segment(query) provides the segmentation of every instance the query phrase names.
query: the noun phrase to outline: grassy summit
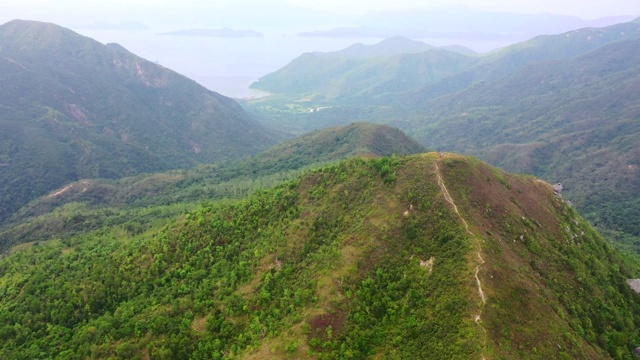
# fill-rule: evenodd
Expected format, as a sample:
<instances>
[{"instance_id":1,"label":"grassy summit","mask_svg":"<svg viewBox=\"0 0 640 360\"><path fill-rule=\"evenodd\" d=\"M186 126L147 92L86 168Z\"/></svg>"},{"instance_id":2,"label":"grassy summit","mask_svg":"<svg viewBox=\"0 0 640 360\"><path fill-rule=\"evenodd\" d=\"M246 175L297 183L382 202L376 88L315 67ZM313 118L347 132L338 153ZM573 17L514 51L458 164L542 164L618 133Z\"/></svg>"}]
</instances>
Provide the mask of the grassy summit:
<instances>
[{"instance_id":1,"label":"grassy summit","mask_svg":"<svg viewBox=\"0 0 640 360\"><path fill-rule=\"evenodd\" d=\"M1 357L132 358L329 358L488 358L629 358L638 343L640 299L624 281L632 275L609 244L563 200L555 195L550 185L533 178L510 175L474 159L450 154L431 154L375 159L355 158L310 172L273 190L261 191L235 204L208 204L164 227L134 237L116 226L71 239L50 242L20 250L0 262L0 332L3 338Z\"/></svg>"}]
</instances>

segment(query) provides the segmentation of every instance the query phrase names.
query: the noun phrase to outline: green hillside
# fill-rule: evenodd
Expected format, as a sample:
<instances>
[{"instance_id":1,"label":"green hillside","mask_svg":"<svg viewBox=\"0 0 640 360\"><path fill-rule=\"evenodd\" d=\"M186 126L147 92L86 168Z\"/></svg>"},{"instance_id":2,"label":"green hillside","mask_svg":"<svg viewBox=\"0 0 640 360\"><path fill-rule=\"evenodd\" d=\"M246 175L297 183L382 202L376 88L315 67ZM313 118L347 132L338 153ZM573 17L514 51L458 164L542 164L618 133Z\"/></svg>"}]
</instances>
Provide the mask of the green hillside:
<instances>
[{"instance_id":1,"label":"green hillside","mask_svg":"<svg viewBox=\"0 0 640 360\"><path fill-rule=\"evenodd\" d=\"M0 262L0 358L216 359L221 358L333 359L337 358L460 359L546 359L550 358L631 359L633 349L639 345L640 299L624 281L633 274L604 239L544 182L533 178L510 175L472 158L433 154L375 159L356 158L311 172L269 191L261 191L235 204L207 204L164 226L134 237L119 227L107 228L72 239L58 240L20 249Z\"/></svg>"},{"instance_id":2,"label":"green hillside","mask_svg":"<svg viewBox=\"0 0 640 360\"><path fill-rule=\"evenodd\" d=\"M284 129L297 132L362 119L397 126L429 148L475 155L511 172L534 174L550 182L562 182L568 199L610 238L635 253L640 253L640 185L638 173L640 167L638 113L640 102L638 88L640 23L636 21L603 28L585 28L557 35L540 36L475 58L476 63L440 80L403 92L378 92L380 97L365 97L359 101L322 103L322 111L304 112L291 103L313 109L315 101L293 102L291 97L275 97L247 103L247 108L265 118L265 123L278 124ZM406 72L405 78L416 77L415 84L425 77L416 72ZM348 77L331 80L350 82Z\"/></svg>"},{"instance_id":3,"label":"green hillside","mask_svg":"<svg viewBox=\"0 0 640 360\"><path fill-rule=\"evenodd\" d=\"M639 175L640 157L640 99L636 90L640 88L640 67L636 61L640 56L640 39L616 42L569 61L540 63L527 68L502 81L484 84L452 96L431 102L428 106L430 116L421 116L403 128L411 127L413 136L429 147L476 154L510 171L535 174L550 181L563 183L565 194L587 217L600 227L614 231L610 235L629 245L634 251L640 253L640 179Z\"/></svg>"},{"instance_id":4,"label":"green hillside","mask_svg":"<svg viewBox=\"0 0 640 360\"><path fill-rule=\"evenodd\" d=\"M348 123L354 121L371 121L394 124L409 132L413 132L416 128L396 121L416 114L425 115L425 105L433 100L483 85L503 80L529 66L552 61L567 61L595 50L605 45L620 41L640 38L640 23L635 21L602 28L585 28L557 35L541 36L488 53L476 56L469 56L440 49L433 49L417 53L408 53L385 57L352 56L358 50L368 53L356 45L335 53L306 53L275 72L264 76L252 86L271 92L271 96L246 102L245 108L260 117L263 123L294 134L301 134L311 130ZM375 49L380 44L370 46ZM432 126L426 122L425 127Z\"/></svg>"},{"instance_id":5,"label":"green hillside","mask_svg":"<svg viewBox=\"0 0 640 360\"><path fill-rule=\"evenodd\" d=\"M84 178L115 178L142 173L189 167L199 163L219 161L254 154L275 143L278 138L244 112L236 102L211 91L174 72L136 56L119 46L107 46L56 25L29 21L15 20L0 26L0 169L0 221L4 220L20 207L29 201L69 182Z\"/></svg>"},{"instance_id":6,"label":"green hillside","mask_svg":"<svg viewBox=\"0 0 640 360\"><path fill-rule=\"evenodd\" d=\"M569 60L595 50L605 45L625 40L640 38L640 23L629 22L602 28L585 28L554 35L544 35L500 49L482 55L474 66L444 79L436 84L428 84L417 90L414 99L417 104L441 96L455 93L480 84L498 81L506 78L515 73L523 70L530 65L552 61Z\"/></svg>"},{"instance_id":7,"label":"green hillside","mask_svg":"<svg viewBox=\"0 0 640 360\"><path fill-rule=\"evenodd\" d=\"M408 91L416 91L419 102L463 90L479 82L493 82L504 78L531 64L544 61L565 60L581 55L613 42L640 37L640 23L631 22L603 28L585 28L558 35L540 36L487 54L472 56L445 49L417 45L422 43L402 38L392 38L375 45L368 46L357 44L340 51L327 53L305 53L284 67L259 79L251 87L279 95L285 95L288 101L311 98L313 104L324 104L328 99L335 105L346 102L350 104L367 103L374 99L377 103L393 101L393 97Z\"/></svg>"},{"instance_id":8,"label":"green hillside","mask_svg":"<svg viewBox=\"0 0 640 360\"><path fill-rule=\"evenodd\" d=\"M375 45L368 45L357 44L340 51L328 53L305 53L280 70L262 77L250 87L276 94L282 94L296 98L311 97L316 104L327 100L338 101L376 97L389 93L395 93L413 89L446 77L476 63L475 57L466 55L450 50L437 48L424 43L398 37L385 40Z\"/></svg>"},{"instance_id":9,"label":"green hillside","mask_svg":"<svg viewBox=\"0 0 640 360\"><path fill-rule=\"evenodd\" d=\"M397 129L382 125L363 123L355 123L350 125L330 128L314 132L275 146L255 156L246 159L199 166L191 169L139 175L116 180L108 179L84 179L66 185L29 203L14 214L0 230L0 253L19 243L48 240L52 237L65 237L117 224L134 233L143 232L158 221L181 214L205 201L243 198L258 189L271 187L283 181L297 176L300 171L331 162L356 156L376 157L413 154L423 152L424 148Z\"/></svg>"}]
</instances>

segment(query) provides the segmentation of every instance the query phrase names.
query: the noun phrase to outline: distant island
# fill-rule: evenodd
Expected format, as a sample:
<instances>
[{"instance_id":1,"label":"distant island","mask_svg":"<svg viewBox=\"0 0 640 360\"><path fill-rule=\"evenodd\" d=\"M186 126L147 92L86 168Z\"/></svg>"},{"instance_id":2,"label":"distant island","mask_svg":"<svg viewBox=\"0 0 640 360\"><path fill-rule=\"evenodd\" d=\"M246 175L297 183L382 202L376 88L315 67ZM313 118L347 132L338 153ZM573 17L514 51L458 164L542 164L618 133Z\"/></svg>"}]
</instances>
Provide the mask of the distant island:
<instances>
[{"instance_id":1,"label":"distant island","mask_svg":"<svg viewBox=\"0 0 640 360\"><path fill-rule=\"evenodd\" d=\"M251 29L245 30L235 30L230 28L226 28L214 29L196 29L180 30L171 32L159 33L156 35L167 36L203 36L207 37L230 38L260 38L265 36L261 33Z\"/></svg>"}]
</instances>

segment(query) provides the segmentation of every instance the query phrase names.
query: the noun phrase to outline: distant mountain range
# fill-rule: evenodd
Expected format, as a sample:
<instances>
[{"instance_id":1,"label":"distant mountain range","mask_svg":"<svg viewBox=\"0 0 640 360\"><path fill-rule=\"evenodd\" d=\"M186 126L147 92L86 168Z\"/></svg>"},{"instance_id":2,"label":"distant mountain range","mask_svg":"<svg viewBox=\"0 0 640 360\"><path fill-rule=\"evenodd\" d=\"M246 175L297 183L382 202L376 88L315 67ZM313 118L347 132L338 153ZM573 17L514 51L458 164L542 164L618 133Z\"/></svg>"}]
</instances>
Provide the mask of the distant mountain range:
<instances>
[{"instance_id":1,"label":"distant mountain range","mask_svg":"<svg viewBox=\"0 0 640 360\"><path fill-rule=\"evenodd\" d=\"M247 103L249 108L269 119L269 109L279 109L271 115L276 125L298 131L362 119L388 123L403 129L428 148L474 154L514 172L532 173L550 181L564 183L566 196L613 239L617 239L640 253L640 185L637 170L640 165L640 129L637 122L640 99L637 94L640 24L637 20L602 28L584 28L557 35L540 36L484 55L471 57L442 50L429 50L412 54L389 53L387 57L366 58L355 65L349 57L332 54L305 54L285 67L262 78L256 85L279 96ZM322 112L286 114L286 103L325 108ZM314 71L298 71L307 67Z\"/></svg>"},{"instance_id":2,"label":"distant mountain range","mask_svg":"<svg viewBox=\"0 0 640 360\"><path fill-rule=\"evenodd\" d=\"M583 27L603 27L633 20L634 16L625 16L605 17L592 20L586 20L573 16L544 13L540 14L523 14L503 12L478 11L462 7L427 10L416 10L373 12L351 18L347 17L343 22L358 25L354 26L333 27L301 32L296 35L303 37L352 38L388 38L398 36L414 38L448 39L450 41L463 41L467 43L472 40L479 41L524 41L534 36L544 34L548 35L560 33Z\"/></svg>"},{"instance_id":3,"label":"distant mountain range","mask_svg":"<svg viewBox=\"0 0 640 360\"><path fill-rule=\"evenodd\" d=\"M433 34L438 33L444 35L449 34L449 38L453 35L472 37L476 34L483 34L485 39L498 39L502 36L516 37L522 40L541 34L549 35L561 33L579 28L590 27L603 27L630 21L640 14L632 14L628 16L605 17L592 20L586 20L573 16L546 13L534 14L522 14L507 12L480 11L461 7L444 8L440 9L428 10L415 10L375 12L362 15L358 23L364 26L370 26L378 28L389 28L397 30L414 31L414 36L418 36L420 32Z\"/></svg>"},{"instance_id":4,"label":"distant mountain range","mask_svg":"<svg viewBox=\"0 0 640 360\"><path fill-rule=\"evenodd\" d=\"M250 87L268 92L300 96L310 96L333 101L344 99L379 97L384 94L406 91L457 73L478 62L475 57L461 54L474 54L471 50L460 47L449 47L439 48L420 42L401 37L394 37L373 45L356 44L343 50L329 53L305 53L280 70L262 77Z\"/></svg>"},{"instance_id":5,"label":"distant mountain range","mask_svg":"<svg viewBox=\"0 0 640 360\"><path fill-rule=\"evenodd\" d=\"M247 115L235 101L208 90L183 76L132 54L119 45L107 46L53 24L16 20L0 26L0 161L2 171L0 177L1 198L0 221L29 201L74 180L99 177L112 178L192 166L199 163L220 161L254 154L275 143L279 137Z\"/></svg>"},{"instance_id":6,"label":"distant mountain range","mask_svg":"<svg viewBox=\"0 0 640 360\"><path fill-rule=\"evenodd\" d=\"M586 28L572 31L559 35L544 35L480 56L463 47L447 47L437 48L421 42L401 37L390 38L374 45L356 44L343 50L329 53L305 53L284 67L259 79L251 87L277 94L286 94L302 97L315 96L320 101L327 98L334 102L343 98L351 100L358 97L366 97L368 101L407 91L422 91L421 96L415 96L419 101L462 90L480 81L493 81L506 77L530 64L543 61L569 59L596 49L611 42L640 37L640 24L632 22L602 28Z\"/></svg>"},{"instance_id":7,"label":"distant mountain range","mask_svg":"<svg viewBox=\"0 0 640 360\"><path fill-rule=\"evenodd\" d=\"M417 38L427 34L438 34L445 36L483 40L502 39L523 40L539 34L555 34L583 27L601 27L632 20L634 16L640 16L640 12L633 13L637 6L629 6L627 12L621 16L608 16L587 20L574 16L546 13L528 14L493 11L483 11L461 6L442 6L423 9L429 5L416 3L416 7L424 8L393 11L332 12L285 2L253 3L249 9L245 3L229 4L223 7L205 3L187 7L181 5L166 3L158 7L150 7L143 4L128 4L128 7L146 19L164 19L166 23L184 29L196 24L201 28L210 29L225 27L243 29L255 29L261 33L285 34L291 35L302 32L326 32L325 36L345 36L345 33L330 31L341 28L362 28L377 29L378 33L369 33L370 36L381 38L403 35ZM97 29L106 28L115 29L117 14L106 12L113 21L83 25ZM592 7L604 7L602 3ZM75 20L81 25L83 20Z\"/></svg>"}]
</instances>

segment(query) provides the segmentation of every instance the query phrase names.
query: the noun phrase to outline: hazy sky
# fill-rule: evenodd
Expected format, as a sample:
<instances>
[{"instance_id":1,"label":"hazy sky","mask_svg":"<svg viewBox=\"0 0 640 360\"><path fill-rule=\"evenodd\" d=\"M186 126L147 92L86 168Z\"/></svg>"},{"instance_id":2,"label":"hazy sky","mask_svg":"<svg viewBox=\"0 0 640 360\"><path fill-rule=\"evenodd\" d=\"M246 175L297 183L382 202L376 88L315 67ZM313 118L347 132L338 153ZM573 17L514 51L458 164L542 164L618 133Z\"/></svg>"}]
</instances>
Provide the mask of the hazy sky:
<instances>
[{"instance_id":1,"label":"hazy sky","mask_svg":"<svg viewBox=\"0 0 640 360\"><path fill-rule=\"evenodd\" d=\"M166 21L168 16L188 16L195 11L219 11L229 8L244 8L249 12L253 9L260 9L266 6L283 7L287 4L313 8L333 13L342 14L365 13L369 11L411 9L430 9L436 7L463 6L473 9L493 11L502 11L528 13L550 13L571 15L589 19L605 16L624 15L640 15L640 1L636 0L473 0L428 0L424 1L408 0L270 0L263 1L249 0L78 0L0 0L0 19L6 21L17 18L69 23L78 23L85 19L89 21L106 20L123 21L139 20L153 21L152 15L159 17L158 21Z\"/></svg>"},{"instance_id":2,"label":"hazy sky","mask_svg":"<svg viewBox=\"0 0 640 360\"><path fill-rule=\"evenodd\" d=\"M428 8L458 5L474 9L494 11L503 11L529 13L540 13L547 12L551 13L572 15L584 18L594 18L612 15L630 15L640 14L640 0L613 0L609 1L597 0L430 0L426 1L406 0L292 0L289 2L316 8L341 12L361 12L365 9L378 10Z\"/></svg>"}]
</instances>

